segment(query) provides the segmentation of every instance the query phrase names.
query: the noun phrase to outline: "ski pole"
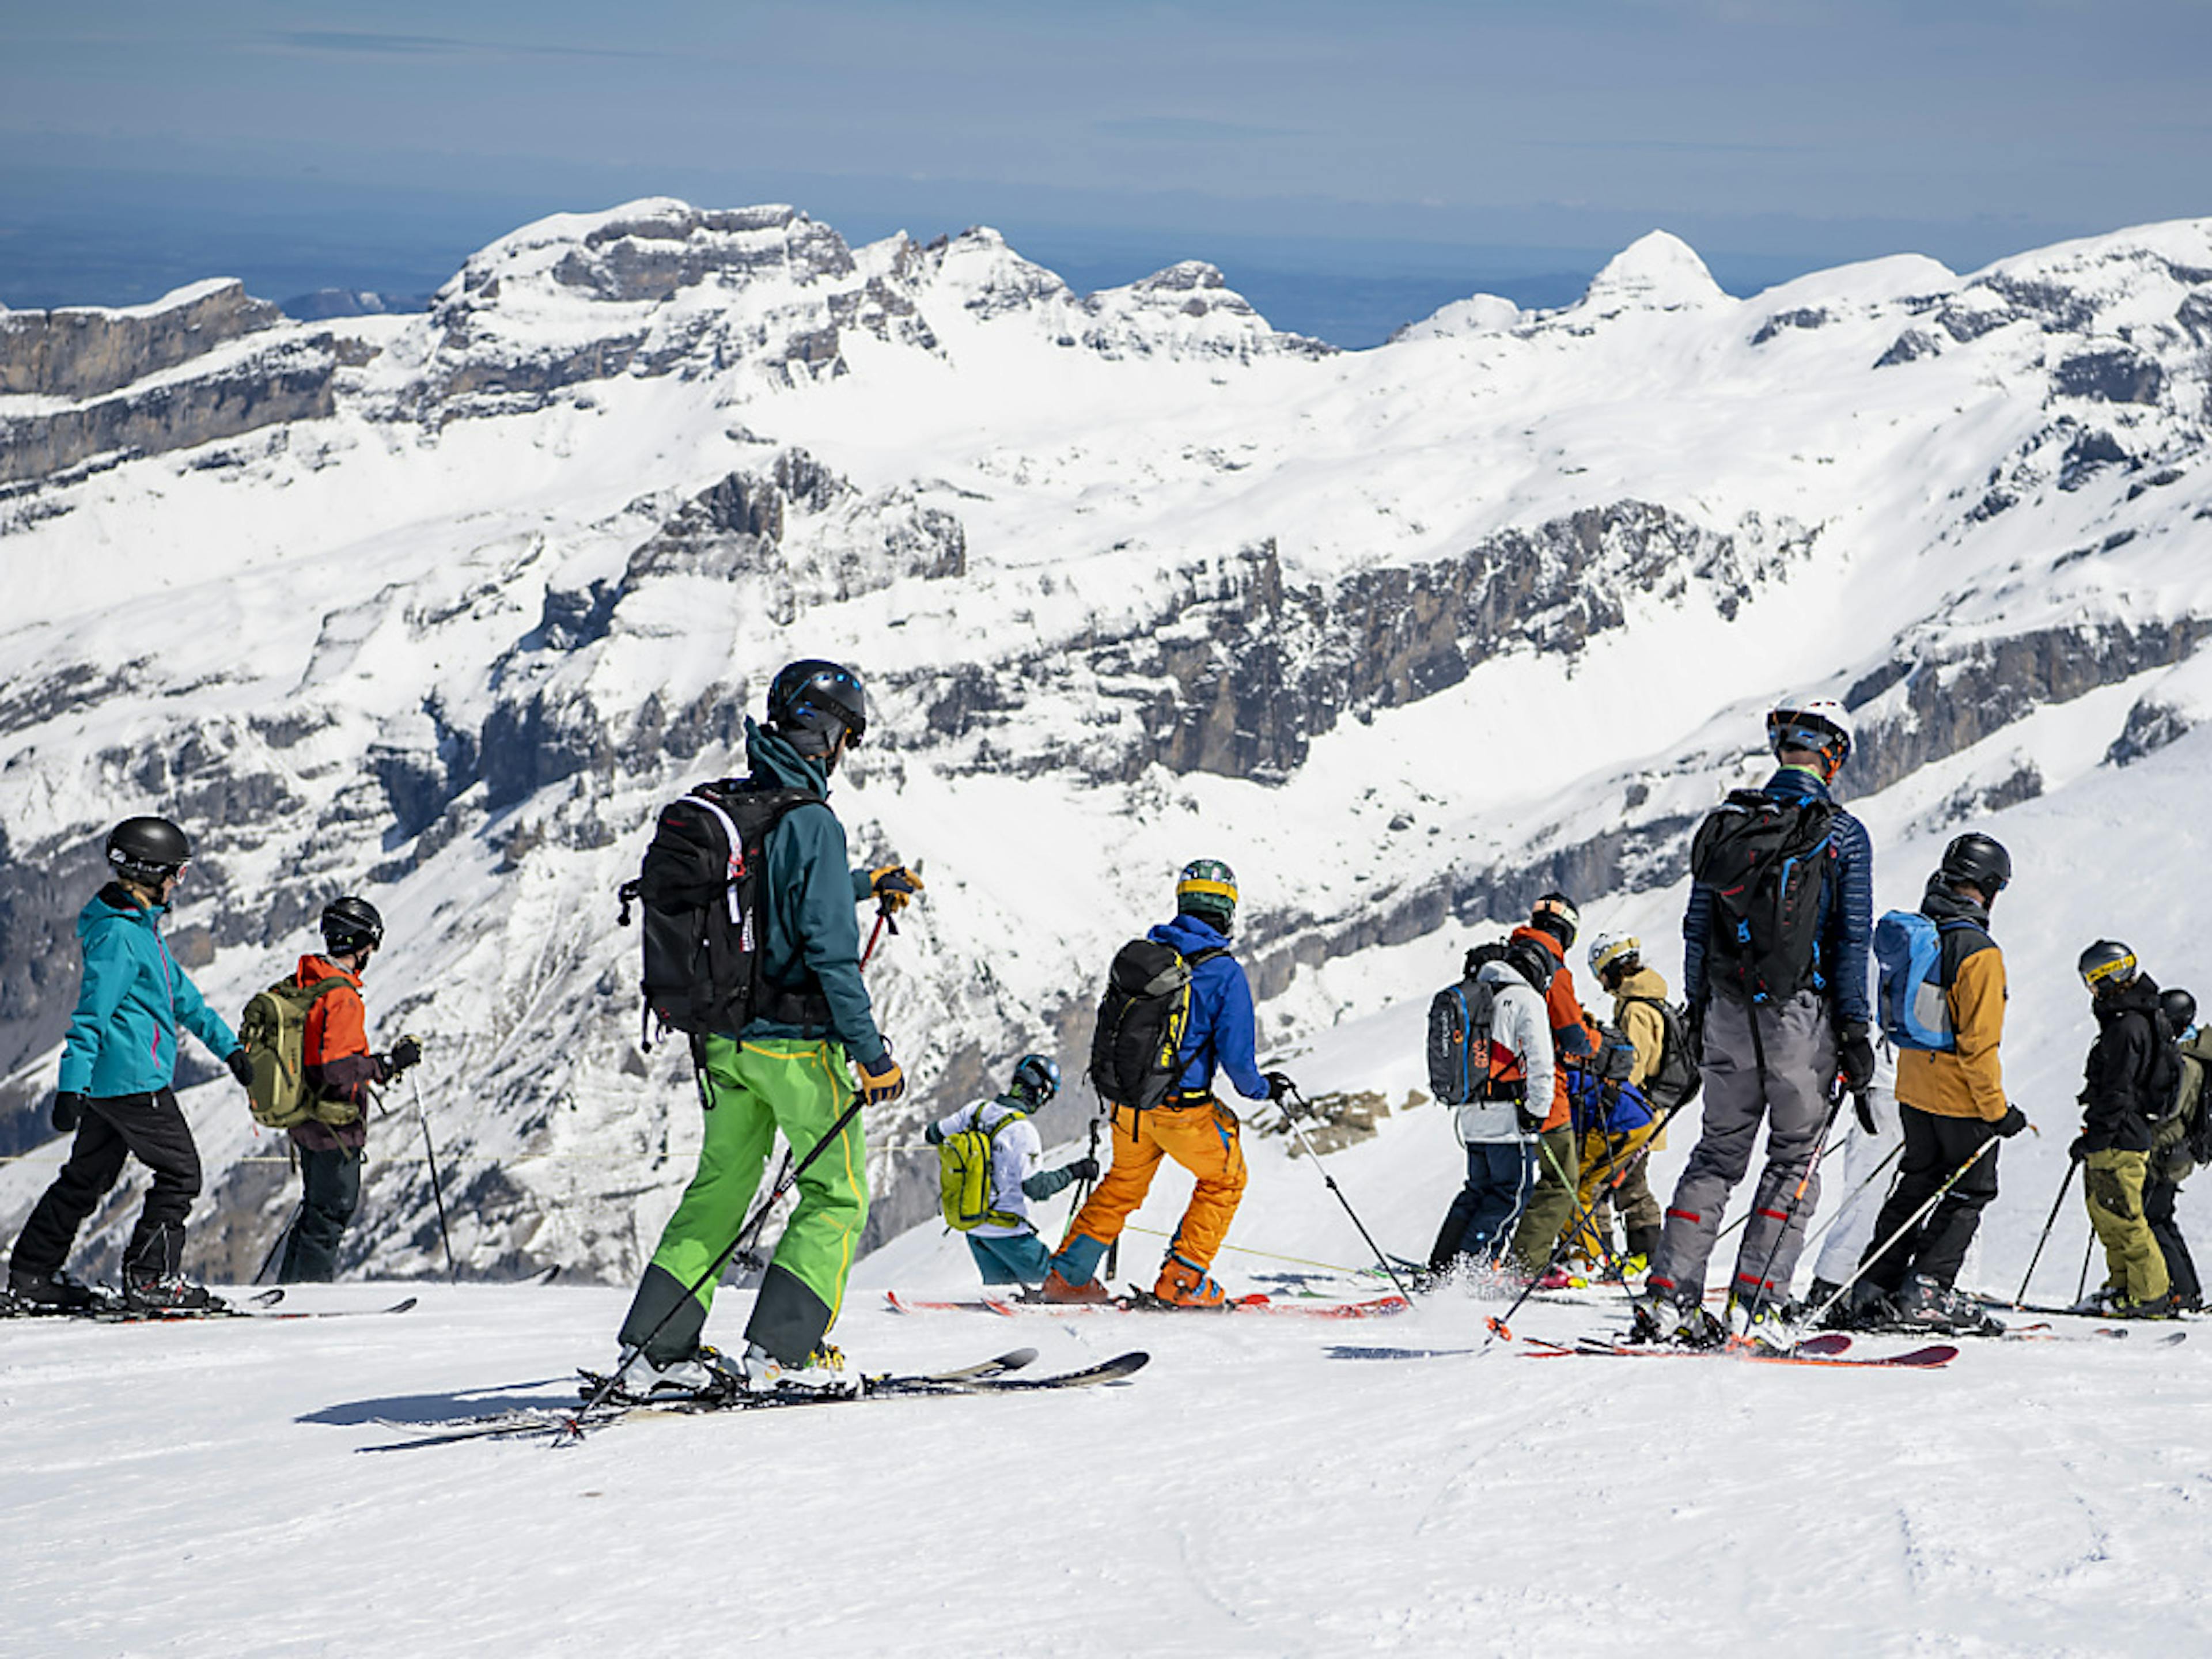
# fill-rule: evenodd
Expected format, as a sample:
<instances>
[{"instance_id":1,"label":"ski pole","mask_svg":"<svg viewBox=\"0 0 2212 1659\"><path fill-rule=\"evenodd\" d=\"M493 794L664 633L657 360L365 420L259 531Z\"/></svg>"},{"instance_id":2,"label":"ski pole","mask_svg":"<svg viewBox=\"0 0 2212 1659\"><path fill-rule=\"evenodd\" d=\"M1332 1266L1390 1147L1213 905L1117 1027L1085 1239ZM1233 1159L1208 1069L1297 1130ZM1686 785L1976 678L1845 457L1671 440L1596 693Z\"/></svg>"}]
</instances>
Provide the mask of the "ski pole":
<instances>
[{"instance_id":1,"label":"ski pole","mask_svg":"<svg viewBox=\"0 0 2212 1659\"><path fill-rule=\"evenodd\" d=\"M1841 1109L1846 1092L1839 1073L1832 1087L1828 1113L1820 1127L1806 1168L1780 1218L1774 1240L1761 1267L1747 1318L1754 1323L1772 1288L1768 1276L1804 1195L1814 1180L1826 1147L1826 1143ZM1756 1209L1756 1190L1753 1202Z\"/></svg>"},{"instance_id":2,"label":"ski pole","mask_svg":"<svg viewBox=\"0 0 2212 1659\"><path fill-rule=\"evenodd\" d=\"M1833 1215L1807 1239L1803 1250L1809 1253L1817 1243L1838 1224L1854 1201L1871 1186L1891 1164L1898 1160L1903 1150L1903 1143L1901 1139L1846 1196Z\"/></svg>"},{"instance_id":3,"label":"ski pole","mask_svg":"<svg viewBox=\"0 0 2212 1659\"><path fill-rule=\"evenodd\" d=\"M1972 1169L1998 1143L1999 1137L1993 1134L1983 1142L1890 1236L1863 1256L1857 1268L1800 1323L1800 1329L1809 1330L1817 1327L1823 1317L1893 1245L1908 1235ZM1792 1343L1791 1353L1797 1351L1798 1343Z\"/></svg>"},{"instance_id":4,"label":"ski pole","mask_svg":"<svg viewBox=\"0 0 2212 1659\"><path fill-rule=\"evenodd\" d=\"M1560 1239L1571 1249L1585 1231L1598 1242L1600 1255L1607 1264L1618 1266L1607 1234L1610 1231L1598 1226L1598 1208L1608 1194L1594 1189L1592 1198L1587 1206L1576 1205ZM1568 1179L1561 1164L1540 1138L1537 1140L1540 1152L1570 1196L1572 1206L1578 1184Z\"/></svg>"},{"instance_id":5,"label":"ski pole","mask_svg":"<svg viewBox=\"0 0 2212 1659\"><path fill-rule=\"evenodd\" d=\"M1601 1194L1594 1194L1590 1206L1580 1206L1571 1217L1559 1239L1556 1242L1543 1267L1529 1277L1520 1294L1503 1315L1487 1318L1484 1323L1492 1334L1480 1352L1486 1352L1494 1340L1514 1340L1509 1322L1534 1292L1541 1280L1560 1264L1571 1241L1589 1221ZM1650 1152L1656 1133L1635 1151L1613 1181L1614 1188ZM1666 1115L1669 1119L1679 1106ZM1540 1135L1536 1142L1541 1149Z\"/></svg>"},{"instance_id":6,"label":"ski pole","mask_svg":"<svg viewBox=\"0 0 2212 1659\"><path fill-rule=\"evenodd\" d=\"M866 1097L856 1091L851 1103L816 1145L775 1187L728 1243L686 1288L682 1297L672 1303L644 1337L625 1347L613 1368L573 1415L558 1420L553 1445L580 1440L584 1432L584 1419L610 1397L629 1364L637 1358L682 1308L694 1302L702 1288L716 1279L730 1259L748 1245L763 1224L773 1208L826 1149L837 1141L860 1110Z\"/></svg>"},{"instance_id":7,"label":"ski pole","mask_svg":"<svg viewBox=\"0 0 2212 1659\"><path fill-rule=\"evenodd\" d=\"M1388 1257L1376 1244L1306 1136L1297 1117L1285 1110L1285 1116L1298 1142L1345 1211L1391 1281L1398 1294L1411 1306L1411 1296ZM1293 1086L1289 1092L1303 1110L1308 1106L1304 1095Z\"/></svg>"},{"instance_id":8,"label":"ski pole","mask_svg":"<svg viewBox=\"0 0 2212 1659\"><path fill-rule=\"evenodd\" d=\"M441 1235L452 1281L458 1283L458 1267L451 1248L450 1235L432 1139L418 1080L410 1077L425 1145L428 1172L440 1224Z\"/></svg>"},{"instance_id":9,"label":"ski pole","mask_svg":"<svg viewBox=\"0 0 2212 1659\"><path fill-rule=\"evenodd\" d=\"M258 1285L276 1260L279 1251L289 1238L304 1214L305 1199L304 1194L285 1227L280 1230L252 1279L252 1284Z\"/></svg>"},{"instance_id":10,"label":"ski pole","mask_svg":"<svg viewBox=\"0 0 2212 1659\"><path fill-rule=\"evenodd\" d=\"M2097 1235L2093 1225L2089 1237L2085 1243L2084 1256L2080 1275L2077 1280L2076 1305L2086 1297L2087 1277L2097 1240Z\"/></svg>"},{"instance_id":11,"label":"ski pole","mask_svg":"<svg viewBox=\"0 0 2212 1659\"><path fill-rule=\"evenodd\" d=\"M2016 1310L2023 1306L2032 1278L2050 1236L2078 1164L2076 1161L2069 1158L2067 1170L2046 1222L2041 1232L2013 1306Z\"/></svg>"}]
</instances>

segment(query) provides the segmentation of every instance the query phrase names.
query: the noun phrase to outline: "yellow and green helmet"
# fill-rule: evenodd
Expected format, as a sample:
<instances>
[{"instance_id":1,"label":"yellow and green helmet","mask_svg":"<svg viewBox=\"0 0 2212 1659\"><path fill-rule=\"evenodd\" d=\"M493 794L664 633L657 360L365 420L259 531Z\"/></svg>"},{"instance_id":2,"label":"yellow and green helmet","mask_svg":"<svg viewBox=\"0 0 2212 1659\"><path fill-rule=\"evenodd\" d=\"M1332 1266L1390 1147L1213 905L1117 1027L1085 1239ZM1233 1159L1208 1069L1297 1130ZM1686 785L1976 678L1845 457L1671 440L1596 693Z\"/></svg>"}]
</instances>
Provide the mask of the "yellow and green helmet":
<instances>
[{"instance_id":1,"label":"yellow and green helmet","mask_svg":"<svg viewBox=\"0 0 2212 1659\"><path fill-rule=\"evenodd\" d=\"M1201 858L1184 866L1179 877L1176 890L1178 912L1194 915L1213 924L1224 936L1231 931L1239 894L1233 870L1224 861Z\"/></svg>"}]
</instances>

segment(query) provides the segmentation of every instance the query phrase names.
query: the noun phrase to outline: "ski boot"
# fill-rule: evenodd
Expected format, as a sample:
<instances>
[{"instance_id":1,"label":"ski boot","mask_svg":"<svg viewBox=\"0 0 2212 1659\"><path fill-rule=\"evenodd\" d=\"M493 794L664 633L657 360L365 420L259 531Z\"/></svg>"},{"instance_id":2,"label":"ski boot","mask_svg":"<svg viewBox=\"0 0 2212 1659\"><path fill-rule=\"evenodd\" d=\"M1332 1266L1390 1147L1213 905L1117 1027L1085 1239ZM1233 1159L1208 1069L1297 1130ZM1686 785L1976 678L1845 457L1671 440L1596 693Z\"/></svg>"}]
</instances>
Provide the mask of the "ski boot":
<instances>
[{"instance_id":1,"label":"ski boot","mask_svg":"<svg viewBox=\"0 0 2212 1659\"><path fill-rule=\"evenodd\" d=\"M2002 1334L2005 1327L1978 1304L1929 1277L1917 1273L1909 1277L1896 1302L1895 1322L1913 1329L1949 1334L1995 1336Z\"/></svg>"},{"instance_id":2,"label":"ski boot","mask_svg":"<svg viewBox=\"0 0 2212 1659\"><path fill-rule=\"evenodd\" d=\"M1665 1291L1649 1291L1632 1301L1632 1327L1626 1340L1632 1345L1650 1345L1673 1342L1686 1328L1692 1313L1702 1313L1702 1309L1685 1308Z\"/></svg>"},{"instance_id":3,"label":"ski boot","mask_svg":"<svg viewBox=\"0 0 2212 1659\"><path fill-rule=\"evenodd\" d=\"M1156 1284L1152 1294L1161 1302L1181 1307L1212 1309L1222 1307L1227 1299L1224 1289L1202 1269L1170 1252Z\"/></svg>"},{"instance_id":4,"label":"ski boot","mask_svg":"<svg viewBox=\"0 0 2212 1659\"><path fill-rule=\"evenodd\" d=\"M2138 1300L2121 1295L2114 1298L2109 1310L2111 1316L2124 1319L2166 1319L2179 1316L2179 1300L2170 1289L2166 1293L2159 1297Z\"/></svg>"},{"instance_id":5,"label":"ski boot","mask_svg":"<svg viewBox=\"0 0 2212 1659\"><path fill-rule=\"evenodd\" d=\"M92 1288L59 1271L49 1274L11 1266L7 1292L18 1310L27 1315L67 1313L90 1310L99 1300Z\"/></svg>"},{"instance_id":6,"label":"ski boot","mask_svg":"<svg viewBox=\"0 0 2212 1659\"><path fill-rule=\"evenodd\" d=\"M177 1273L126 1269L124 1280L123 1298L125 1308L132 1312L176 1315L219 1315L228 1311L228 1304L201 1285L193 1283Z\"/></svg>"},{"instance_id":7,"label":"ski boot","mask_svg":"<svg viewBox=\"0 0 2212 1659\"><path fill-rule=\"evenodd\" d=\"M2113 1314L2122 1298L2121 1291L2108 1283L2098 1286L2067 1310L2068 1313L2100 1318Z\"/></svg>"},{"instance_id":8,"label":"ski boot","mask_svg":"<svg viewBox=\"0 0 2212 1659\"><path fill-rule=\"evenodd\" d=\"M1046 1303L1079 1304L1103 1304L1111 1301L1109 1292L1095 1280L1086 1279L1079 1283L1067 1280L1056 1267L1049 1271L1037 1291L1035 1299Z\"/></svg>"},{"instance_id":9,"label":"ski boot","mask_svg":"<svg viewBox=\"0 0 2212 1659\"><path fill-rule=\"evenodd\" d=\"M1727 1304L1725 1322L1730 1343L1765 1352L1785 1354L1793 1352L1802 1339L1805 1308L1795 1302L1741 1297L1732 1292Z\"/></svg>"},{"instance_id":10,"label":"ski boot","mask_svg":"<svg viewBox=\"0 0 2212 1659\"><path fill-rule=\"evenodd\" d=\"M1889 1293L1863 1278L1853 1285L1845 1298L1836 1305L1827 1323L1833 1328L1844 1330L1873 1331L1899 1323L1899 1310Z\"/></svg>"},{"instance_id":11,"label":"ski boot","mask_svg":"<svg viewBox=\"0 0 2212 1659\"><path fill-rule=\"evenodd\" d=\"M688 1401L711 1403L725 1400L743 1388L742 1378L719 1351L702 1344L690 1355L658 1363L641 1352L615 1374L611 1401L622 1405L644 1405Z\"/></svg>"},{"instance_id":12,"label":"ski boot","mask_svg":"<svg viewBox=\"0 0 2212 1659\"><path fill-rule=\"evenodd\" d=\"M805 1395L836 1398L856 1397L863 1389L858 1374L847 1371L842 1350L824 1341L801 1360L794 1364L782 1363L757 1342L750 1344L736 1366L741 1391L754 1395L777 1394Z\"/></svg>"}]
</instances>

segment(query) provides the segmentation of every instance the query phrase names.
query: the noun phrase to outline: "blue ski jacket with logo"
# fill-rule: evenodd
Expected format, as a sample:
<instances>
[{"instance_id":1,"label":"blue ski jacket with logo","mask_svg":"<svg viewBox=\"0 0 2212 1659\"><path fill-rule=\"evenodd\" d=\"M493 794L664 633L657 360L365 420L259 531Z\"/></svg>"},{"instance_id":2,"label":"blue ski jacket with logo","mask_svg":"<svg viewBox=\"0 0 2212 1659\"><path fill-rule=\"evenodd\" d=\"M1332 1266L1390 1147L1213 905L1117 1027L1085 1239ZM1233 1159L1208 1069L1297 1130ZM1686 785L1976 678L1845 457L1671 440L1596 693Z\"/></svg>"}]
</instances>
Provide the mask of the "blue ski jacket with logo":
<instances>
[{"instance_id":1,"label":"blue ski jacket with logo","mask_svg":"<svg viewBox=\"0 0 2212 1659\"><path fill-rule=\"evenodd\" d=\"M1177 1093L1200 1095L1211 1093L1217 1067L1226 1070L1242 1096L1255 1100L1269 1098L1269 1088L1256 1063L1254 1001L1245 971L1226 951L1227 939L1211 925L1187 913L1150 930L1149 937L1188 957L1206 949L1224 952L1196 964L1192 970L1190 1018L1178 1053L1183 1063L1177 1081Z\"/></svg>"},{"instance_id":2,"label":"blue ski jacket with logo","mask_svg":"<svg viewBox=\"0 0 2212 1659\"><path fill-rule=\"evenodd\" d=\"M79 1000L64 1041L58 1086L60 1091L106 1098L156 1091L172 1085L182 1029L189 1029L218 1056L227 1056L240 1045L229 1027L213 1011L173 957L158 927L166 905L143 905L118 884L110 883L83 908L76 924L84 961Z\"/></svg>"}]
</instances>

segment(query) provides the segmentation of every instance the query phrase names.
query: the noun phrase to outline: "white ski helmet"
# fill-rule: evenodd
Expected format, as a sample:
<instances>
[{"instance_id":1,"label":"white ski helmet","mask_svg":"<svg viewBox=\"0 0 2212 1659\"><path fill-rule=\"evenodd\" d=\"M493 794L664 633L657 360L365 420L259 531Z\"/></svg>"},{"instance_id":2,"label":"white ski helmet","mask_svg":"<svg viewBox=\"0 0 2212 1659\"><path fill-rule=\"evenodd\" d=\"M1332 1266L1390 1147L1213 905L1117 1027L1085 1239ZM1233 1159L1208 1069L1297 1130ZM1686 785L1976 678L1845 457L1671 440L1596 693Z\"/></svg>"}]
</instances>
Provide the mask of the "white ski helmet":
<instances>
[{"instance_id":1,"label":"white ski helmet","mask_svg":"<svg viewBox=\"0 0 2212 1659\"><path fill-rule=\"evenodd\" d=\"M1832 776L1850 757L1856 732L1850 714L1840 702L1832 698L1785 699L1777 703L1767 717L1766 726L1770 747L1778 755L1784 748L1804 749L1820 753L1826 758L1828 775Z\"/></svg>"},{"instance_id":2,"label":"white ski helmet","mask_svg":"<svg viewBox=\"0 0 2212 1659\"><path fill-rule=\"evenodd\" d=\"M1591 970L1601 979L1608 968L1619 960L1640 955L1640 939L1632 934L1604 932L1598 934L1589 947L1588 960Z\"/></svg>"}]
</instances>

